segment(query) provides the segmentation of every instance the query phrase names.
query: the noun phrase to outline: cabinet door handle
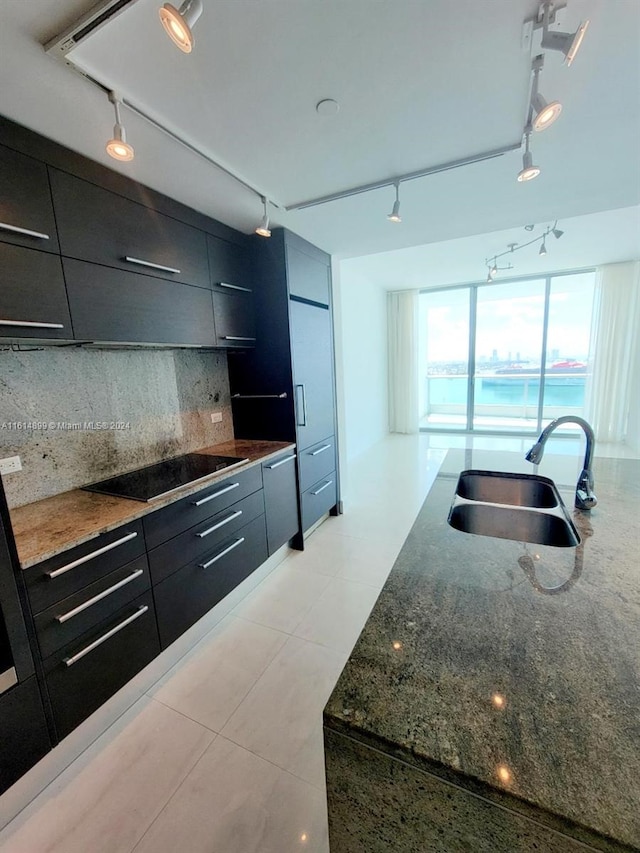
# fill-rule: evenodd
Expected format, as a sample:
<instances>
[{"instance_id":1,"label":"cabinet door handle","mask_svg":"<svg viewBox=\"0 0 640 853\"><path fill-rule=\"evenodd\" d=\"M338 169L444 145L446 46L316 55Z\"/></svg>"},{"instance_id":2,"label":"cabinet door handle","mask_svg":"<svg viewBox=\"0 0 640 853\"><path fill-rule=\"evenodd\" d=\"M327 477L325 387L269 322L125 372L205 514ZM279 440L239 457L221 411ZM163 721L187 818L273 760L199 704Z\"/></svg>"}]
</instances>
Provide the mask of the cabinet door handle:
<instances>
[{"instance_id":1,"label":"cabinet door handle","mask_svg":"<svg viewBox=\"0 0 640 853\"><path fill-rule=\"evenodd\" d=\"M226 525L226 524L239 517L243 514L243 510L237 510L227 517L204 531L196 534L200 538L204 538L213 532L217 530Z\"/></svg>"},{"instance_id":2,"label":"cabinet door handle","mask_svg":"<svg viewBox=\"0 0 640 853\"><path fill-rule=\"evenodd\" d=\"M107 632L99 638L71 657L64 658L64 662L67 667L71 666L130 624L137 619L146 613L149 609L147 605L142 605L136 612Z\"/></svg>"},{"instance_id":3,"label":"cabinet door handle","mask_svg":"<svg viewBox=\"0 0 640 853\"><path fill-rule=\"evenodd\" d=\"M174 274L178 274L182 271L179 269L136 258L129 256L125 256L124 260L130 263L154 269Z\"/></svg>"},{"instance_id":4,"label":"cabinet door handle","mask_svg":"<svg viewBox=\"0 0 640 853\"><path fill-rule=\"evenodd\" d=\"M217 497L222 495L240 486L240 483L236 482L229 485L199 500L191 503L192 505L198 507Z\"/></svg>"},{"instance_id":5,"label":"cabinet door handle","mask_svg":"<svg viewBox=\"0 0 640 853\"><path fill-rule=\"evenodd\" d=\"M237 393L231 395L231 399L287 399L287 392L283 392L279 394L264 394L248 395L244 395Z\"/></svg>"},{"instance_id":6,"label":"cabinet door handle","mask_svg":"<svg viewBox=\"0 0 640 853\"><path fill-rule=\"evenodd\" d=\"M256 341L256 337L241 336L237 336L225 335L220 337L224 340L235 341Z\"/></svg>"},{"instance_id":7,"label":"cabinet door handle","mask_svg":"<svg viewBox=\"0 0 640 853\"><path fill-rule=\"evenodd\" d=\"M87 600L80 605L64 614L56 617L56 621L61 624L65 622L107 597L114 592L128 584L143 574L143 569L138 569L127 577L93 597Z\"/></svg>"},{"instance_id":8,"label":"cabinet door handle","mask_svg":"<svg viewBox=\"0 0 640 853\"><path fill-rule=\"evenodd\" d=\"M315 456L320 454L331 448L332 444L327 444L309 453L310 456Z\"/></svg>"},{"instance_id":9,"label":"cabinet door handle","mask_svg":"<svg viewBox=\"0 0 640 853\"><path fill-rule=\"evenodd\" d=\"M96 557L101 555L137 537L138 532L131 532L123 537L69 563L53 571L46 573L46 575L49 579L53 579L75 568L80 565L85 563Z\"/></svg>"},{"instance_id":10,"label":"cabinet door handle","mask_svg":"<svg viewBox=\"0 0 640 853\"><path fill-rule=\"evenodd\" d=\"M213 564L237 547L245 541L244 537L238 539L229 546L219 553L214 557L206 562L202 564L200 564L200 568L205 569L209 568Z\"/></svg>"},{"instance_id":11,"label":"cabinet door handle","mask_svg":"<svg viewBox=\"0 0 640 853\"><path fill-rule=\"evenodd\" d=\"M63 324L43 322L10 320L6 319L0 319L0 325L6 326L27 327L35 328L58 329L64 328Z\"/></svg>"},{"instance_id":12,"label":"cabinet door handle","mask_svg":"<svg viewBox=\"0 0 640 853\"><path fill-rule=\"evenodd\" d=\"M334 482L331 480L329 480L318 489L317 490L310 493L313 497L318 495L332 484Z\"/></svg>"},{"instance_id":13,"label":"cabinet door handle","mask_svg":"<svg viewBox=\"0 0 640 853\"><path fill-rule=\"evenodd\" d=\"M253 292L251 288L244 287L237 285L232 284L223 282L217 282L217 286L234 290L251 293Z\"/></svg>"},{"instance_id":14,"label":"cabinet door handle","mask_svg":"<svg viewBox=\"0 0 640 853\"><path fill-rule=\"evenodd\" d=\"M50 239L49 235L44 233L8 224L0 222L0 230L8 231L13 233L38 239L46 240Z\"/></svg>"},{"instance_id":15,"label":"cabinet door handle","mask_svg":"<svg viewBox=\"0 0 640 853\"><path fill-rule=\"evenodd\" d=\"M297 457L294 453L293 455L289 456L278 461L270 465L265 465L265 468L272 470L277 468L284 464L293 460Z\"/></svg>"},{"instance_id":16,"label":"cabinet door handle","mask_svg":"<svg viewBox=\"0 0 640 853\"><path fill-rule=\"evenodd\" d=\"M297 425L302 426L307 426L306 393L304 384L299 384L295 386L296 390L296 409L298 413L297 421ZM301 392L301 397L300 399L299 392ZM297 401L302 400L301 404ZM300 413L302 417L300 421Z\"/></svg>"}]
</instances>

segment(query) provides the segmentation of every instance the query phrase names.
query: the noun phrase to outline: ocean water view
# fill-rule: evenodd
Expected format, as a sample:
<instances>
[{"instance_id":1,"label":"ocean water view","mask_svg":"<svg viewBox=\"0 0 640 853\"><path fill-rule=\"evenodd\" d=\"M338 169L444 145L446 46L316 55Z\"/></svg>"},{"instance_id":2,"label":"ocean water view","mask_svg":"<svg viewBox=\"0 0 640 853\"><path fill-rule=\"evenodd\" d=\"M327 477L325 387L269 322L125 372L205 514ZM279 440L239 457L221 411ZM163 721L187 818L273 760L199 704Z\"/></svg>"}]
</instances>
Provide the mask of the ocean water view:
<instances>
[{"instance_id":1,"label":"ocean water view","mask_svg":"<svg viewBox=\"0 0 640 853\"><path fill-rule=\"evenodd\" d=\"M475 388L475 405L521 406L537 406L540 387L540 378L535 376L529 377L486 376L476 377ZM432 405L441 406L445 405L465 406L467 399L467 376L427 376L425 380L424 392L427 410ZM545 389L544 398L545 406L550 406L571 409L584 407L586 376L572 376L568 382L561 376L550 375L545 378Z\"/></svg>"}]
</instances>

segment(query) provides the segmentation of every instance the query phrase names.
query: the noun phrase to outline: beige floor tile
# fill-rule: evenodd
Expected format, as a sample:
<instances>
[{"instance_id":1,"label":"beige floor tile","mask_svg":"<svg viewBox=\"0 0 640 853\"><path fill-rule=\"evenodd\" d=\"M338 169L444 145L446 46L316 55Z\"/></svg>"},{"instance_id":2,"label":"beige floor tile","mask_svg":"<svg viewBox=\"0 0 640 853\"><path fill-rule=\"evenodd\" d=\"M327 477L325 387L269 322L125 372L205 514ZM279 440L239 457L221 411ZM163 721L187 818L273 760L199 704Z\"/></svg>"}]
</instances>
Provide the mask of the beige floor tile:
<instances>
[{"instance_id":1,"label":"beige floor tile","mask_svg":"<svg viewBox=\"0 0 640 853\"><path fill-rule=\"evenodd\" d=\"M135 706L37 798L0 836L0 849L6 853L129 853L215 737L210 731L151 699L143 698Z\"/></svg>"},{"instance_id":2,"label":"beige floor tile","mask_svg":"<svg viewBox=\"0 0 640 853\"><path fill-rule=\"evenodd\" d=\"M287 635L254 623L228 616L158 683L150 692L155 699L216 732L220 731L223 726L287 639Z\"/></svg>"},{"instance_id":3,"label":"beige floor tile","mask_svg":"<svg viewBox=\"0 0 640 853\"><path fill-rule=\"evenodd\" d=\"M233 614L247 620L290 634L304 614L309 611L319 596L329 583L329 578L315 573L298 571L295 557L289 557L245 599L234 609Z\"/></svg>"},{"instance_id":4,"label":"beige floor tile","mask_svg":"<svg viewBox=\"0 0 640 853\"><path fill-rule=\"evenodd\" d=\"M328 853L325 792L303 782L252 753L220 736L204 755L135 849L135 853L286 853L305 851L316 853Z\"/></svg>"},{"instance_id":5,"label":"beige floor tile","mask_svg":"<svg viewBox=\"0 0 640 853\"><path fill-rule=\"evenodd\" d=\"M314 606L301 621L294 631L295 636L323 645L335 650L350 653L378 597L378 590L368 585L338 578L333 578Z\"/></svg>"},{"instance_id":6,"label":"beige floor tile","mask_svg":"<svg viewBox=\"0 0 640 853\"><path fill-rule=\"evenodd\" d=\"M338 533L329 521L311 536L297 564L304 569L326 574L335 577L367 584L379 589L385 582L399 552L399 546L372 543L355 537Z\"/></svg>"},{"instance_id":7,"label":"beige floor tile","mask_svg":"<svg viewBox=\"0 0 640 853\"><path fill-rule=\"evenodd\" d=\"M222 732L224 736L305 780L319 786L324 786L324 770L321 731L321 713L343 667L347 655L295 637L290 637L284 646L231 717Z\"/></svg>"}]
</instances>

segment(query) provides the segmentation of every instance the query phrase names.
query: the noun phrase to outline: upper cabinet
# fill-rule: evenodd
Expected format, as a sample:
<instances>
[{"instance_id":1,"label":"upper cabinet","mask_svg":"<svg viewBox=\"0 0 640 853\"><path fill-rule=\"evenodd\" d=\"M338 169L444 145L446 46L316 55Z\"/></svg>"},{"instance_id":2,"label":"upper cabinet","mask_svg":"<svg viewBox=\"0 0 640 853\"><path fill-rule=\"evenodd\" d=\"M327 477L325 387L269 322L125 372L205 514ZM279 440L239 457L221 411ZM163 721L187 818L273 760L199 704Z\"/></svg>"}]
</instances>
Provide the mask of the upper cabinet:
<instances>
[{"instance_id":1,"label":"upper cabinet","mask_svg":"<svg viewBox=\"0 0 640 853\"><path fill-rule=\"evenodd\" d=\"M67 257L210 289L205 233L154 210L59 170L50 169L51 184L62 255Z\"/></svg>"},{"instance_id":2,"label":"upper cabinet","mask_svg":"<svg viewBox=\"0 0 640 853\"><path fill-rule=\"evenodd\" d=\"M17 245L49 252L58 253L59 248L47 169L44 163L0 145L0 241Z\"/></svg>"},{"instance_id":3,"label":"upper cabinet","mask_svg":"<svg viewBox=\"0 0 640 853\"><path fill-rule=\"evenodd\" d=\"M211 283L214 288L220 288L224 290L251 293L253 289L250 259L247 249L237 244L219 238L212 235L207 235L207 245Z\"/></svg>"},{"instance_id":4,"label":"upper cabinet","mask_svg":"<svg viewBox=\"0 0 640 853\"><path fill-rule=\"evenodd\" d=\"M319 259L301 250L289 242L286 247L287 278L289 285L289 292L291 296L314 302L328 307L330 300L330 267L325 259Z\"/></svg>"}]
</instances>

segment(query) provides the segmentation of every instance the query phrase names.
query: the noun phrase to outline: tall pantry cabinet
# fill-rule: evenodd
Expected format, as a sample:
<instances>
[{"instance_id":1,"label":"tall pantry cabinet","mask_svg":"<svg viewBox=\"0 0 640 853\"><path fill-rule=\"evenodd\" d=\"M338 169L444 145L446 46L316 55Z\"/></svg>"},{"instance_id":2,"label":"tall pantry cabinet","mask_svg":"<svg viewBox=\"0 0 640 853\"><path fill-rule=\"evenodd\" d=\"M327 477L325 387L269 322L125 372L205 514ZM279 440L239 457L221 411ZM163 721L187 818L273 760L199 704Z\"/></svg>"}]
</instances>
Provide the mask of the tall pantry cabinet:
<instances>
[{"instance_id":1,"label":"tall pantry cabinet","mask_svg":"<svg viewBox=\"0 0 640 853\"><path fill-rule=\"evenodd\" d=\"M272 238L255 240L255 272L256 340L254 350L228 354L235 437L295 441L297 446L298 493L302 533L306 531L327 511L338 514L339 488L337 466L335 388L330 256L286 229L274 229Z\"/></svg>"}]
</instances>

